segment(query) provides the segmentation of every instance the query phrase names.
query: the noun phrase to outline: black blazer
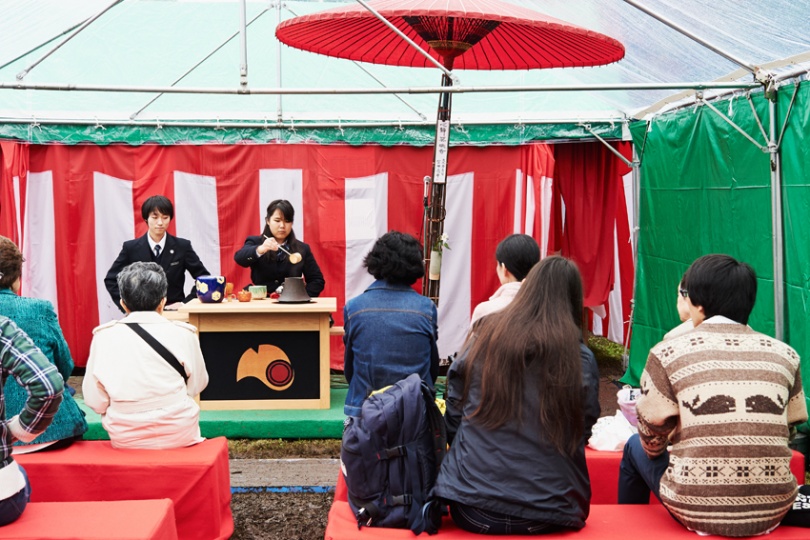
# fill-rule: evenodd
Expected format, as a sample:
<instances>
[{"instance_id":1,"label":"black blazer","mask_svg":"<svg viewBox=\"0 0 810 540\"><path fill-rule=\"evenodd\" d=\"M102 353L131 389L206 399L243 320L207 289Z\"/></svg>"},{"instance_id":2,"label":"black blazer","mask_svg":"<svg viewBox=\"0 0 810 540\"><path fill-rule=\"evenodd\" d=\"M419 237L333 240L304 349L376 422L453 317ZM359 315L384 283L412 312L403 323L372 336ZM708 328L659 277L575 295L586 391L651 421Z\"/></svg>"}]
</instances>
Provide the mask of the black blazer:
<instances>
[{"instance_id":1,"label":"black blazer","mask_svg":"<svg viewBox=\"0 0 810 540\"><path fill-rule=\"evenodd\" d=\"M246 240L244 246L234 254L234 259L238 265L251 268L251 281L257 285L266 285L269 293L274 291L283 284L286 277L299 277L303 276L307 294L311 297L318 297L324 288L325 282L321 271L308 245L297 240L290 246L289 251L293 253L297 252L302 255L302 261L296 264L291 264L287 255L283 254L281 261L277 260L277 252L269 251L259 258L255 250L264 242L264 236L249 236Z\"/></svg>"},{"instance_id":2,"label":"black blazer","mask_svg":"<svg viewBox=\"0 0 810 540\"><path fill-rule=\"evenodd\" d=\"M189 300L195 297L195 288L191 290L189 294L185 295L183 290L186 270L195 279L200 276L209 274L188 240L176 237L166 233L167 237L160 263L166 274L168 283L167 304ZM153 258L147 237L147 233L141 237L124 242L121 251L109 270L104 280L107 289L116 305L120 308L120 294L117 283L117 274L132 262L153 262Z\"/></svg>"}]
</instances>

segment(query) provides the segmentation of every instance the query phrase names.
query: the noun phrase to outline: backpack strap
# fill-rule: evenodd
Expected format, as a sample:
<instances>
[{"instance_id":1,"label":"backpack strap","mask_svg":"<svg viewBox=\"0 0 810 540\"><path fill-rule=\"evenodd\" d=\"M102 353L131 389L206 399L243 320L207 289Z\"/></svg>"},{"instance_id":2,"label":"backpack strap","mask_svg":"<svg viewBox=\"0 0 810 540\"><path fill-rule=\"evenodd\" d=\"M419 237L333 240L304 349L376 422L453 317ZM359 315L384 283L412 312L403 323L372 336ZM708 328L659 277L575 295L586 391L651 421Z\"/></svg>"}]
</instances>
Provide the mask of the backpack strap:
<instances>
[{"instance_id":1,"label":"backpack strap","mask_svg":"<svg viewBox=\"0 0 810 540\"><path fill-rule=\"evenodd\" d=\"M137 334L174 368L183 378L185 384L188 382L188 376L183 367L174 355L153 336L149 333L139 324L134 322L122 323L130 328Z\"/></svg>"},{"instance_id":2,"label":"backpack strap","mask_svg":"<svg viewBox=\"0 0 810 540\"><path fill-rule=\"evenodd\" d=\"M441 464L447 452L446 426L441 412L436 404L434 391L422 380L421 391L425 406L425 414L432 437L433 447L435 458L435 478L437 478ZM426 532L430 535L436 534L441 525L442 503L434 496L435 486L433 486L425 501L419 501L411 510L409 517L412 532L417 535Z\"/></svg>"},{"instance_id":3,"label":"backpack strap","mask_svg":"<svg viewBox=\"0 0 810 540\"><path fill-rule=\"evenodd\" d=\"M423 381L421 385L422 394L425 401L427 419L433 436L434 449L436 460L436 475L447 452L447 440L446 427L444 418L435 402L435 396L431 388Z\"/></svg>"}]
</instances>

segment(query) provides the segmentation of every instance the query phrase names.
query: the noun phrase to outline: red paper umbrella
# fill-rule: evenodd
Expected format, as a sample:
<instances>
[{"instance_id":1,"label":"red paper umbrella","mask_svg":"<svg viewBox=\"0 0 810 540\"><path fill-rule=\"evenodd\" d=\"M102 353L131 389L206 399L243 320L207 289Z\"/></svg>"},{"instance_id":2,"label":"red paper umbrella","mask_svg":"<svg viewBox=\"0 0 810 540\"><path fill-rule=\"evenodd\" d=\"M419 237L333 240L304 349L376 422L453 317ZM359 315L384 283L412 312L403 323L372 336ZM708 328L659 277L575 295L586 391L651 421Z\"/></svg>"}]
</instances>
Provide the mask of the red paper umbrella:
<instances>
[{"instance_id":1,"label":"red paper umbrella","mask_svg":"<svg viewBox=\"0 0 810 540\"><path fill-rule=\"evenodd\" d=\"M371 0L366 5L354 4L287 20L276 28L276 37L283 43L301 49L330 56L378 64L418 67L435 67L423 52L448 69L505 70L594 66L619 61L624 55L624 47L615 39L521 7L495 0ZM427 177L425 224L426 235L425 248L426 278L423 283L423 293L438 303L439 277L438 266L430 264L433 257L440 263L441 258L431 253L431 247L439 245L443 232L446 172L448 150L451 94L443 91L440 96L432 177ZM377 15L386 20L420 48L421 52L386 25ZM452 80L446 72L442 80L442 86L452 86Z\"/></svg>"},{"instance_id":2,"label":"red paper umbrella","mask_svg":"<svg viewBox=\"0 0 810 540\"><path fill-rule=\"evenodd\" d=\"M450 69L507 70L601 65L617 61L624 56L624 47L615 39L518 6L494 0L380 0L367 3L422 48ZM362 5L355 4L295 18L282 22L276 30L276 36L281 42L297 48L335 57L379 64L420 67L433 67L430 62Z\"/></svg>"}]
</instances>

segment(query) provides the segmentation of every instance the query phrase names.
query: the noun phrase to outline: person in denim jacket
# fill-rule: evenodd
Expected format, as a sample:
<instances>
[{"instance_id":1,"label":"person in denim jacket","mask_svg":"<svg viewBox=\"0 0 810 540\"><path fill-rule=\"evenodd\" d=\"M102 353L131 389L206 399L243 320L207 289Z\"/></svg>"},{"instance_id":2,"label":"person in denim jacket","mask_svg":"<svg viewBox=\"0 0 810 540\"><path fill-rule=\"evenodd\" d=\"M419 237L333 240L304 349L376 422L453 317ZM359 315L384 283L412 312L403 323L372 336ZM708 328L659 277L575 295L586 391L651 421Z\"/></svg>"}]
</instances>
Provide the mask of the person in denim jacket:
<instances>
[{"instance_id":1,"label":"person in denim jacket","mask_svg":"<svg viewBox=\"0 0 810 540\"><path fill-rule=\"evenodd\" d=\"M344 342L345 346L344 371L349 387L343 413L349 416L359 416L363 400L373 391L395 383L413 373L417 373L432 386L438 374L439 358L437 346L437 309L431 300L417 293L411 286L424 275L424 270L421 245L413 236L393 231L380 237L362 263L376 280L360 295L348 301L344 308Z\"/></svg>"}]
</instances>

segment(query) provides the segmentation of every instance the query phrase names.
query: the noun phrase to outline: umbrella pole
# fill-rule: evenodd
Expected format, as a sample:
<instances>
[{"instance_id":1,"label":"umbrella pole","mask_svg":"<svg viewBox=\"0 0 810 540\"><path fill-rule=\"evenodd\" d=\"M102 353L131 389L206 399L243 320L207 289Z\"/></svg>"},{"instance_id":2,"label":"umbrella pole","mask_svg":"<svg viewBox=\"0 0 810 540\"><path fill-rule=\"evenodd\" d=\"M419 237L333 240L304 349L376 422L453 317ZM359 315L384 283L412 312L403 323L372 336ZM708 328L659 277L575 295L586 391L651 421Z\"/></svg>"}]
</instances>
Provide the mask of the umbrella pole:
<instances>
[{"instance_id":1,"label":"umbrella pole","mask_svg":"<svg viewBox=\"0 0 810 540\"><path fill-rule=\"evenodd\" d=\"M429 198L426 207L424 229L426 233L424 248L425 279L423 281L423 295L429 297L438 307L439 303L440 277L443 247L442 237L446 212L445 206L446 192L447 163L449 144L451 105L452 94L448 92L441 92L439 100L439 107L437 116L436 137L434 146L433 175L430 180L428 188ZM445 73L442 78L442 87L452 87L452 78Z\"/></svg>"}]
</instances>

